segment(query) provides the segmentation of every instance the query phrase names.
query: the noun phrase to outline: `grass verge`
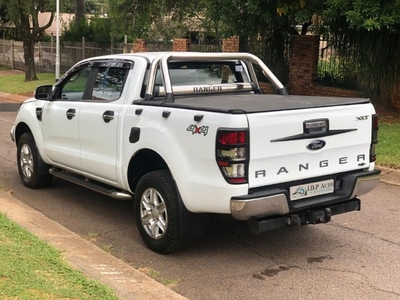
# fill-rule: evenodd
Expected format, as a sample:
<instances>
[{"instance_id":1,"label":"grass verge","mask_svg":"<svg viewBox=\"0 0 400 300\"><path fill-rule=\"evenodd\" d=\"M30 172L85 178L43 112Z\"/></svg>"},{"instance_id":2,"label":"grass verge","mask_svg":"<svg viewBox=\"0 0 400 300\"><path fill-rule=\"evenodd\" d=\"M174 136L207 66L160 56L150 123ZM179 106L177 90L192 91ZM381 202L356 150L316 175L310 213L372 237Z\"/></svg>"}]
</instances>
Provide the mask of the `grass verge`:
<instances>
[{"instance_id":1,"label":"grass verge","mask_svg":"<svg viewBox=\"0 0 400 300\"><path fill-rule=\"evenodd\" d=\"M400 118L398 122L389 122L381 121L379 125L378 140L377 149L377 163L380 165L392 168L400 169Z\"/></svg>"},{"instance_id":2,"label":"grass verge","mask_svg":"<svg viewBox=\"0 0 400 300\"><path fill-rule=\"evenodd\" d=\"M80 272L70 267L63 259L60 253L54 248L41 241L37 238L7 218L4 214L0 214L0 299L118 299L113 291L105 286L93 280L87 278Z\"/></svg>"},{"instance_id":3,"label":"grass verge","mask_svg":"<svg viewBox=\"0 0 400 300\"><path fill-rule=\"evenodd\" d=\"M1 92L13 94L25 94L31 92L33 93L37 86L47 84L55 84L55 75L52 73L41 73L37 74L38 80L37 81L25 82L25 74L13 74L4 76L0 76L0 80Z\"/></svg>"}]
</instances>

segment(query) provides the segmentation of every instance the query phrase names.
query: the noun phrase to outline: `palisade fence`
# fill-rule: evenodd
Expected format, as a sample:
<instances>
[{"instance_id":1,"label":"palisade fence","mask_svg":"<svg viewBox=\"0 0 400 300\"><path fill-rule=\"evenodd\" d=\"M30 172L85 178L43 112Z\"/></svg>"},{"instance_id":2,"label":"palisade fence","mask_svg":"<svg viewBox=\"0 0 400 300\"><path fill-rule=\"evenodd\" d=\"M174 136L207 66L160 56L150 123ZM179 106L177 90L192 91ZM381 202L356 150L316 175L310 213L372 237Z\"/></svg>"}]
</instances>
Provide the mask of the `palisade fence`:
<instances>
[{"instance_id":1,"label":"palisade fence","mask_svg":"<svg viewBox=\"0 0 400 300\"><path fill-rule=\"evenodd\" d=\"M289 67L291 51L291 39L288 38L281 47L283 48L278 49L274 43L266 39L249 40L246 46L245 44L246 51L251 53L259 57L271 70L279 79L285 86L289 81ZM261 71L256 69L256 73L259 73ZM257 74L258 77L263 76Z\"/></svg>"},{"instance_id":2,"label":"palisade fence","mask_svg":"<svg viewBox=\"0 0 400 300\"><path fill-rule=\"evenodd\" d=\"M96 56L121 53L128 53L132 51L133 47L133 43L115 43L112 45L104 45L93 42L86 42L83 38L81 42L68 42L64 41L60 43L60 71L65 72L77 62L83 59ZM24 56L23 45L21 41L5 40L0 40L0 66L23 70L25 69L24 62ZM34 59L37 72L53 72L56 59L56 46L54 41L50 42L41 42L36 44L34 51L35 55ZM147 40L146 45L147 51L153 52L160 51L173 51L173 41L159 41ZM208 52L222 52L222 42L202 43L193 43L191 51Z\"/></svg>"},{"instance_id":3,"label":"palisade fence","mask_svg":"<svg viewBox=\"0 0 400 300\"><path fill-rule=\"evenodd\" d=\"M95 56L128 52L132 49L132 44L116 43L111 46L105 46L97 43L87 42L83 38L82 42L63 42L60 46L60 71L64 73L77 62L83 59ZM18 69L23 70L25 69L24 62L25 62L22 42L10 40L0 40L0 66L8 67L12 69ZM56 47L55 42L40 42L35 45L34 56L35 67L37 72L54 72L56 59Z\"/></svg>"},{"instance_id":4,"label":"palisade fence","mask_svg":"<svg viewBox=\"0 0 400 300\"><path fill-rule=\"evenodd\" d=\"M317 84L326 86L349 89L354 89L356 86L355 69L350 60L339 56L330 40L325 39L320 41L320 51L318 63ZM77 62L86 58L103 55L132 52L133 47L133 43L115 43L111 46L109 45L105 46L98 43L90 42L86 42L83 38L81 42L61 42L60 49L60 72L64 73ZM247 51L256 55L262 59L267 65L281 80L283 84L288 84L289 69L291 50L291 42L289 39L282 49L278 49L273 45L264 40L249 40L247 47ZM22 42L4 39L0 41L0 66L23 70L25 69ZM35 66L37 72L54 72L55 68L56 53L55 42L42 42L35 45ZM198 41L190 45L190 51L207 52L222 52L222 41L204 42ZM156 41L146 40L146 51L173 51L173 41Z\"/></svg>"},{"instance_id":5,"label":"palisade fence","mask_svg":"<svg viewBox=\"0 0 400 300\"><path fill-rule=\"evenodd\" d=\"M353 59L348 55L340 55L340 53L334 46L334 40L330 39L320 39L317 79L317 84L325 86L335 87L344 89L357 90L357 76L358 68Z\"/></svg>"}]
</instances>

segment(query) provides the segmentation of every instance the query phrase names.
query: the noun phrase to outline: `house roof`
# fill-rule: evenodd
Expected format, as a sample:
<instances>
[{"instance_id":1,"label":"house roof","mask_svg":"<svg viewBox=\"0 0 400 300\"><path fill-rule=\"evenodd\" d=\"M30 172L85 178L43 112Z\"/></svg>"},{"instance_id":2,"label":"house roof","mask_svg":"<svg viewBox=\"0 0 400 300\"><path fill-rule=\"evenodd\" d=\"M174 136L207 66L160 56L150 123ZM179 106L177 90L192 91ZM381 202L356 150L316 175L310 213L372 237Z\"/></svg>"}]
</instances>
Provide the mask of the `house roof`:
<instances>
[{"instance_id":1,"label":"house roof","mask_svg":"<svg viewBox=\"0 0 400 300\"><path fill-rule=\"evenodd\" d=\"M60 25L59 29L60 31L60 35L61 35L64 29L68 27L70 22L74 19L75 15L76 14L62 13L60 15ZM50 12L44 12L38 14L38 18L39 26L43 26L45 25L49 22L51 14ZM49 35L56 35L57 15L56 17L55 15L52 23L50 27L45 30L45 33ZM11 21L5 23L0 25L0 28L9 29L14 29L16 28L15 24Z\"/></svg>"},{"instance_id":2,"label":"house roof","mask_svg":"<svg viewBox=\"0 0 400 300\"><path fill-rule=\"evenodd\" d=\"M62 34L63 30L68 27L70 22L74 19L75 15L75 14L64 13L60 13L60 21L59 26L60 34ZM43 12L38 15L39 26L43 26L49 22L51 14L50 12ZM57 16L55 14L53 21L53 22L50 27L45 30L45 33L49 35L56 35Z\"/></svg>"}]
</instances>

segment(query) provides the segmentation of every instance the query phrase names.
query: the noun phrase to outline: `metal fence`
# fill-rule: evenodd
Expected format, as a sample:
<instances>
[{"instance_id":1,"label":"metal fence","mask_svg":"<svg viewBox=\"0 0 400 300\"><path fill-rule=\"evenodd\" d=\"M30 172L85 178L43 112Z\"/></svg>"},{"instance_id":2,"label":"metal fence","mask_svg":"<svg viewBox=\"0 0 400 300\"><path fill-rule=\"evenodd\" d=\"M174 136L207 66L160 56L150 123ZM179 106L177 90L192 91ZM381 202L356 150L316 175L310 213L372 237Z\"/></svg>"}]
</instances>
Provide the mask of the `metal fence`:
<instances>
[{"instance_id":1,"label":"metal fence","mask_svg":"<svg viewBox=\"0 0 400 300\"><path fill-rule=\"evenodd\" d=\"M173 49L173 40L169 41L151 40L147 40L146 43L146 50L150 52L168 51L172 51Z\"/></svg>"},{"instance_id":2,"label":"metal fence","mask_svg":"<svg viewBox=\"0 0 400 300\"><path fill-rule=\"evenodd\" d=\"M198 42L193 42L191 45L191 51L196 52L222 52L222 41L210 41L204 42L196 41Z\"/></svg>"},{"instance_id":3,"label":"metal fence","mask_svg":"<svg viewBox=\"0 0 400 300\"><path fill-rule=\"evenodd\" d=\"M356 75L357 68L348 57L343 57L336 51L332 41L325 39L320 41L320 52L318 64L317 83L321 85L350 89L356 89ZM82 42L62 42L60 49L60 72L64 73L77 62L85 58L96 56L126 52L130 52L133 48L133 44L125 43L120 43L109 46L105 46L97 43L87 42L83 38ZM266 63L270 68L281 80L284 84L288 84L290 53L291 53L290 40L286 41L282 48L277 49L275 45L268 42L268 40L249 40L247 46L247 51L256 55ZM0 42L0 65L14 69L24 70L24 54L22 42L2 39ZM35 54L34 59L37 72L54 72L55 67L56 53L54 41L35 44ZM197 42L191 44L191 51L206 52L222 52L222 41L214 41L212 42ZM172 51L173 47L173 41L146 41L146 47L147 51Z\"/></svg>"},{"instance_id":4,"label":"metal fence","mask_svg":"<svg viewBox=\"0 0 400 300\"><path fill-rule=\"evenodd\" d=\"M10 40L2 40L0 44L0 65L14 69L24 69L24 55L23 46L22 42L18 42Z\"/></svg>"},{"instance_id":5,"label":"metal fence","mask_svg":"<svg viewBox=\"0 0 400 300\"><path fill-rule=\"evenodd\" d=\"M96 43L86 42L84 40L81 42L62 42L60 48L60 71L64 73L77 62L83 59L96 56L118 53L128 52L128 49L132 49L132 44L115 44L110 47L105 47ZM0 66L9 67L7 68L25 70L24 61L25 63L23 45L21 41L5 40L0 40ZM55 67L56 57L56 46L54 42L42 42L35 45L34 54L35 67L37 72L53 72Z\"/></svg>"},{"instance_id":6,"label":"metal fence","mask_svg":"<svg viewBox=\"0 0 400 300\"><path fill-rule=\"evenodd\" d=\"M329 39L321 39L320 44L319 58L318 62L317 81L318 84L326 86L355 90L357 89L357 74L358 68L352 59L352 58L347 55L341 55L335 46L334 41Z\"/></svg>"},{"instance_id":7,"label":"metal fence","mask_svg":"<svg viewBox=\"0 0 400 300\"><path fill-rule=\"evenodd\" d=\"M245 50L259 57L271 70L279 79L285 86L289 81L289 66L291 51L291 41L289 38L280 45L279 49L276 44L271 41L267 39L249 40Z\"/></svg>"},{"instance_id":8,"label":"metal fence","mask_svg":"<svg viewBox=\"0 0 400 300\"><path fill-rule=\"evenodd\" d=\"M62 42L60 46L60 71L63 73L76 63L86 58L103 55L130 52L133 48L133 44L129 43L115 43L111 47L92 42L86 42L83 38L82 42ZM24 69L24 54L22 42L9 40L0 40L0 66L8 67L14 69ZM35 45L35 66L37 72L53 72L56 59L56 46L54 42L42 42ZM196 43L191 45L191 51L208 52L222 52L222 42ZM146 49L151 52L162 51L173 51L173 41L156 41L148 40L146 43Z\"/></svg>"}]
</instances>

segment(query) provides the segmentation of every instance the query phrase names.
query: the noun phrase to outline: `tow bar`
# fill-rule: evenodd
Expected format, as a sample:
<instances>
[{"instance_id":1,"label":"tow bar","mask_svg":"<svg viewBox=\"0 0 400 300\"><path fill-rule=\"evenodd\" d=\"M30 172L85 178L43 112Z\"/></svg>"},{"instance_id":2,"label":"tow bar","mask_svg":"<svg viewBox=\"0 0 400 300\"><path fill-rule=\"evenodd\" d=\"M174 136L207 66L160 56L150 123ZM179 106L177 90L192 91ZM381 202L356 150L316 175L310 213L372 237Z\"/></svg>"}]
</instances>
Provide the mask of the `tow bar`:
<instances>
[{"instance_id":1,"label":"tow bar","mask_svg":"<svg viewBox=\"0 0 400 300\"><path fill-rule=\"evenodd\" d=\"M288 215L275 217L259 218L251 218L248 222L250 232L257 234L268 231L284 227L301 226L299 225L315 224L326 223L330 222L332 216L348 212L357 210L358 212L361 208L361 203L359 199L355 198L355 199L344 202L327 207L314 209L305 210L295 214Z\"/></svg>"}]
</instances>

